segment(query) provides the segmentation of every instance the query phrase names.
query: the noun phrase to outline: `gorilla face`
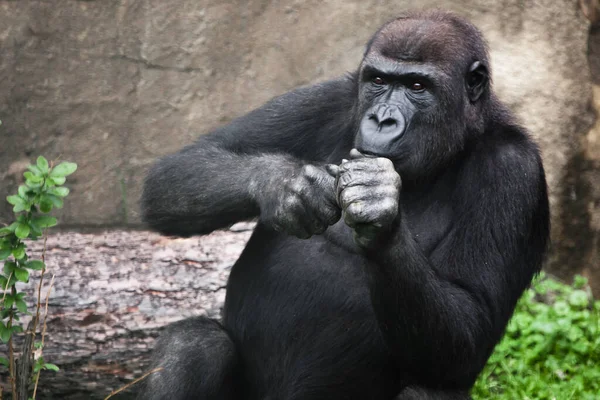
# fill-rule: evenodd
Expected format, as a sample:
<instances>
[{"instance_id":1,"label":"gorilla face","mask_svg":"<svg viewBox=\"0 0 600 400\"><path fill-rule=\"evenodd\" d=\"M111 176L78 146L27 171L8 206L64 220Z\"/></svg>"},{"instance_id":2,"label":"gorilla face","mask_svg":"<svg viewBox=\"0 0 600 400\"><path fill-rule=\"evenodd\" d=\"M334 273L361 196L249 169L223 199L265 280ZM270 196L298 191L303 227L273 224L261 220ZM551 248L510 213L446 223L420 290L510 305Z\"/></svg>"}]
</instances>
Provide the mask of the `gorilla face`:
<instances>
[{"instance_id":1,"label":"gorilla face","mask_svg":"<svg viewBox=\"0 0 600 400\"><path fill-rule=\"evenodd\" d=\"M484 64L485 58L479 60L461 53L447 55L451 48L444 48L444 54L441 58L436 52L441 50L439 37L424 35L414 31L422 28L410 21L403 25L403 20L393 21L388 31L396 34L387 34L385 29L376 35L369 47L358 72L358 100L359 120L354 144L357 149L365 154L390 158L404 178L418 178L436 171L452 158L465 146L467 128L477 126L477 121L470 121L469 116L475 115L475 119L483 119L477 117L480 99L487 87L487 69ZM411 40L418 35L419 41Z\"/></svg>"}]
</instances>

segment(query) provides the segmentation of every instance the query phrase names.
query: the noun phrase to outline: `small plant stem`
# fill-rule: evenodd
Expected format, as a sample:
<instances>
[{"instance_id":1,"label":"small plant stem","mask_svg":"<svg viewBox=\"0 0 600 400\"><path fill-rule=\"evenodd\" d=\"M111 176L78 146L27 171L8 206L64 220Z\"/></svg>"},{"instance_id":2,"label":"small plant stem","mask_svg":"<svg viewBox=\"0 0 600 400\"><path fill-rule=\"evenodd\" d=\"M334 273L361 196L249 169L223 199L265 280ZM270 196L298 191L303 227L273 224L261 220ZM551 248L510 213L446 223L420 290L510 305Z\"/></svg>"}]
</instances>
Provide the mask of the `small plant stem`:
<instances>
[{"instance_id":1,"label":"small plant stem","mask_svg":"<svg viewBox=\"0 0 600 400\"><path fill-rule=\"evenodd\" d=\"M39 283L38 288L36 310L36 314L34 320L32 332L35 337L37 331L37 327L39 323L41 303L41 290L45 273L46 268L42 269ZM48 236L46 228L44 231L44 240L42 253L41 255L42 261L45 266L45 260L47 240ZM35 346L35 341L33 341L31 346Z\"/></svg>"},{"instance_id":2,"label":"small plant stem","mask_svg":"<svg viewBox=\"0 0 600 400\"><path fill-rule=\"evenodd\" d=\"M9 283L12 277L13 273L13 271L12 270L8 278L7 282L6 287L3 288L3 295L2 302L4 305L4 302L7 292L9 285Z\"/></svg>"},{"instance_id":3,"label":"small plant stem","mask_svg":"<svg viewBox=\"0 0 600 400\"><path fill-rule=\"evenodd\" d=\"M8 344L9 350L9 378L11 385L12 395L15 399L17 395L15 368L14 346L13 337L14 335L11 334ZM13 319L13 314L12 309L13 307L11 305L11 309L8 326L8 329L12 329ZM14 295L15 290L13 285L12 290Z\"/></svg>"},{"instance_id":4,"label":"small plant stem","mask_svg":"<svg viewBox=\"0 0 600 400\"><path fill-rule=\"evenodd\" d=\"M55 277L53 274L51 280L46 296L45 303L44 318L41 336L41 343L40 352L42 352L44 346L47 327L48 306L50 293L52 289L54 282ZM37 390L40 374L42 369L41 369L36 373L34 388L33 392L32 399L35 400L36 396Z\"/></svg>"},{"instance_id":5,"label":"small plant stem","mask_svg":"<svg viewBox=\"0 0 600 400\"><path fill-rule=\"evenodd\" d=\"M160 367L159 367L148 372L133 381L122 387L110 393L104 400L108 400L109 399L115 395L125 390L154 373L161 371L164 368Z\"/></svg>"}]
</instances>

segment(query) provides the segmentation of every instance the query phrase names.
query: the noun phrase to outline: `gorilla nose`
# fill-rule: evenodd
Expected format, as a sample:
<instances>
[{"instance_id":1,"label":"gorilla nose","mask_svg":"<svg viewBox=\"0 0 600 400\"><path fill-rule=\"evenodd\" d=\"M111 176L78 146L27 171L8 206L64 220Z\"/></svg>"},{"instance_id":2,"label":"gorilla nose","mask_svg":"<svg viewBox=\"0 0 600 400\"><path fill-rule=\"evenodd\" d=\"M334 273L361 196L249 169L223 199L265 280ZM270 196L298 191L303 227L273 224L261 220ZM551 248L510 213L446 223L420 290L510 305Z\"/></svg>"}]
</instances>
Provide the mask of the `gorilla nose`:
<instances>
[{"instance_id":1,"label":"gorilla nose","mask_svg":"<svg viewBox=\"0 0 600 400\"><path fill-rule=\"evenodd\" d=\"M397 106L385 104L380 104L367 112L361 124L361 131L362 135L370 136L371 135L385 135L389 140L400 136L404 132L405 126L405 119Z\"/></svg>"}]
</instances>

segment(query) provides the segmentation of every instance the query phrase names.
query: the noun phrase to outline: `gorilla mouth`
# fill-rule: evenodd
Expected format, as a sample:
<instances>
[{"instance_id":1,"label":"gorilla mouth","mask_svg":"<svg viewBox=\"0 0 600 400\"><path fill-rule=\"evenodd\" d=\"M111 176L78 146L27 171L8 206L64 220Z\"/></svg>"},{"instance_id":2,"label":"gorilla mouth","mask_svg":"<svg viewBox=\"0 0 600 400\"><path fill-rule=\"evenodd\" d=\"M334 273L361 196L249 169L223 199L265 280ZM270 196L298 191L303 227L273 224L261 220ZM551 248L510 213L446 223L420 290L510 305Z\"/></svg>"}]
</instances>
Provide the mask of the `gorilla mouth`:
<instances>
[{"instance_id":1,"label":"gorilla mouth","mask_svg":"<svg viewBox=\"0 0 600 400\"><path fill-rule=\"evenodd\" d=\"M372 151L363 149L359 147L359 148L356 149L362 154L367 157L375 158L380 156L380 155Z\"/></svg>"}]
</instances>

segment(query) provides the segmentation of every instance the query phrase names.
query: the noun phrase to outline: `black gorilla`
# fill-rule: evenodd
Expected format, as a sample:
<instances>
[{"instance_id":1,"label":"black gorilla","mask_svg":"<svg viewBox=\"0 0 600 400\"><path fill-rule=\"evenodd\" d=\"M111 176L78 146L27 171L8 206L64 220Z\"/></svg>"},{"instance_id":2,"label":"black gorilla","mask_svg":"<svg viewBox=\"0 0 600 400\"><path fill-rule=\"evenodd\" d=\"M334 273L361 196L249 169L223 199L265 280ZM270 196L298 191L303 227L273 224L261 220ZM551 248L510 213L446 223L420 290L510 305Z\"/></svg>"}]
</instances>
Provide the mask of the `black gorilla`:
<instances>
[{"instance_id":1,"label":"black gorilla","mask_svg":"<svg viewBox=\"0 0 600 400\"><path fill-rule=\"evenodd\" d=\"M196 143L158 162L149 173L142 198L146 223L163 234L184 236L204 234L242 220L260 217L258 226L230 275L222 324L202 317L173 324L162 336L155 351L154 366L164 368L146 380L141 399L361 400L370 399L468 399L468 392L502 334L518 299L540 267L548 240L549 214L545 176L537 147L491 91L487 48L479 31L466 20L444 11L409 12L383 26L371 39L358 70L350 76L295 90L199 139Z\"/></svg>"}]
</instances>

